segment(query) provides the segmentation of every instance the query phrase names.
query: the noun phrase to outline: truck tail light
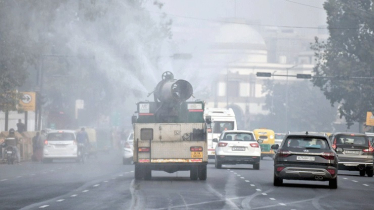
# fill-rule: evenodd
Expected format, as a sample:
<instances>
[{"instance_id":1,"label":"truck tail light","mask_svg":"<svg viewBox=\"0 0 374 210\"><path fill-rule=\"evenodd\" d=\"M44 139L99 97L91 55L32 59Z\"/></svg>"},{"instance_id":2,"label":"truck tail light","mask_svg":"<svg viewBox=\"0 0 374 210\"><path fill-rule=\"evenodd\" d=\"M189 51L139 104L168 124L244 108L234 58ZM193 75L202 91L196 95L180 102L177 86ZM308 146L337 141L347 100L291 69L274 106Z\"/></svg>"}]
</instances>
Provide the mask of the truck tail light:
<instances>
[{"instance_id":1,"label":"truck tail light","mask_svg":"<svg viewBox=\"0 0 374 210\"><path fill-rule=\"evenodd\" d=\"M284 150L280 150L278 151L279 157L287 157L292 153L290 151Z\"/></svg>"},{"instance_id":2,"label":"truck tail light","mask_svg":"<svg viewBox=\"0 0 374 210\"><path fill-rule=\"evenodd\" d=\"M226 147L227 145L227 143L223 142L219 142L218 145L218 147Z\"/></svg>"},{"instance_id":3,"label":"truck tail light","mask_svg":"<svg viewBox=\"0 0 374 210\"><path fill-rule=\"evenodd\" d=\"M203 148L198 146L192 146L191 148L190 146L190 151L196 152L200 152L203 151Z\"/></svg>"},{"instance_id":4,"label":"truck tail light","mask_svg":"<svg viewBox=\"0 0 374 210\"><path fill-rule=\"evenodd\" d=\"M321 156L325 159L330 160L334 160L335 158L335 154L332 152L323 152Z\"/></svg>"},{"instance_id":5,"label":"truck tail light","mask_svg":"<svg viewBox=\"0 0 374 210\"><path fill-rule=\"evenodd\" d=\"M259 144L257 143L250 143L250 146L254 148L259 148Z\"/></svg>"},{"instance_id":6,"label":"truck tail light","mask_svg":"<svg viewBox=\"0 0 374 210\"><path fill-rule=\"evenodd\" d=\"M149 152L150 150L150 148L148 147L139 147L138 150L140 152Z\"/></svg>"}]
</instances>

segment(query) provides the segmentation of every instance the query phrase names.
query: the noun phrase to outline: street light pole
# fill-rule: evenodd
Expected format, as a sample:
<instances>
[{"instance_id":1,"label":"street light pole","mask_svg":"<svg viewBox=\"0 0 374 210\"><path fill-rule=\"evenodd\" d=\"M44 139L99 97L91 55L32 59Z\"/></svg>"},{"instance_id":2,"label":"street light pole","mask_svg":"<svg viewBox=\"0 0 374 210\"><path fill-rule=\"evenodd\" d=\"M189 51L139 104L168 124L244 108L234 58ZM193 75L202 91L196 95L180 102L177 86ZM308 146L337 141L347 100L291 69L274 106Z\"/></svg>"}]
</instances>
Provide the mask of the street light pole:
<instances>
[{"instance_id":1,"label":"street light pole","mask_svg":"<svg viewBox=\"0 0 374 210\"><path fill-rule=\"evenodd\" d=\"M288 87L288 75L289 77L288 73L289 69L291 69L297 66L298 65L295 65L291 67L286 69L287 70L286 83L286 132L288 132L288 109L289 105L288 102L289 104Z\"/></svg>"}]
</instances>

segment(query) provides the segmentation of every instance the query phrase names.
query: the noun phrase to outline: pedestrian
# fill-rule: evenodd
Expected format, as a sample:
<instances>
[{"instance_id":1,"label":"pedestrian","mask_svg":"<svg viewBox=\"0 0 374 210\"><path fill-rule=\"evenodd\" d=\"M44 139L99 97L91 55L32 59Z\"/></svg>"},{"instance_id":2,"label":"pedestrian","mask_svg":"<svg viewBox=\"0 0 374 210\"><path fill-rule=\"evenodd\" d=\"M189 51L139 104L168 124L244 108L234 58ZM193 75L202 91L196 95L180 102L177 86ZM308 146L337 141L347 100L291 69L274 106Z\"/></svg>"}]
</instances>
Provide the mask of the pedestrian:
<instances>
[{"instance_id":1,"label":"pedestrian","mask_svg":"<svg viewBox=\"0 0 374 210\"><path fill-rule=\"evenodd\" d=\"M41 146L40 140L41 142L41 137L40 132L37 132L35 136L32 138L33 148L33 154L32 159L33 161L37 161L37 162L41 160L40 149L40 144Z\"/></svg>"},{"instance_id":2,"label":"pedestrian","mask_svg":"<svg viewBox=\"0 0 374 210\"><path fill-rule=\"evenodd\" d=\"M23 124L21 119L19 119L17 125L17 130L19 133L23 133L26 129L26 127L24 123Z\"/></svg>"}]
</instances>

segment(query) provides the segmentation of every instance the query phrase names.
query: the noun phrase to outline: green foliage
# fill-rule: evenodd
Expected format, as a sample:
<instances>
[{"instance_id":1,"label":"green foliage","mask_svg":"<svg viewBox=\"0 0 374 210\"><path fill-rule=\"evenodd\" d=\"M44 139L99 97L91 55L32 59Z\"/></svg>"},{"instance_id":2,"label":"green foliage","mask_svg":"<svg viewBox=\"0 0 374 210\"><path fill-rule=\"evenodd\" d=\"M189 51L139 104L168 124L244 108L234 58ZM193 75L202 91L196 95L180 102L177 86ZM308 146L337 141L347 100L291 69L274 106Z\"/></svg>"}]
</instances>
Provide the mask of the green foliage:
<instances>
[{"instance_id":1,"label":"green foliage","mask_svg":"<svg viewBox=\"0 0 374 210\"><path fill-rule=\"evenodd\" d=\"M312 131L331 132L333 129L332 125L336 118L336 109L333 108L326 99L321 91L317 88L313 87L311 83L307 81L290 81L288 85L288 110L286 110L287 102L287 83L276 83L269 79L265 84L263 90L266 95L264 110L270 110L270 114L260 117L257 127L265 127L273 129L278 132L297 131ZM288 119L288 130L287 128L287 117Z\"/></svg>"},{"instance_id":2,"label":"green foliage","mask_svg":"<svg viewBox=\"0 0 374 210\"><path fill-rule=\"evenodd\" d=\"M374 33L374 21L373 2L370 0L359 0L355 1L347 0L329 0L325 2L324 7L327 13L327 20L330 37L326 42L320 42L317 37L312 47L315 52L317 62L314 70L315 76L323 78L313 78L313 84L321 89L331 104L338 103L340 116L346 118L348 128L355 122L361 122L365 121L367 111L373 110L374 100L373 94L374 92L373 79L350 79L342 80L333 78L340 77L350 78L353 77L374 77Z\"/></svg>"}]
</instances>

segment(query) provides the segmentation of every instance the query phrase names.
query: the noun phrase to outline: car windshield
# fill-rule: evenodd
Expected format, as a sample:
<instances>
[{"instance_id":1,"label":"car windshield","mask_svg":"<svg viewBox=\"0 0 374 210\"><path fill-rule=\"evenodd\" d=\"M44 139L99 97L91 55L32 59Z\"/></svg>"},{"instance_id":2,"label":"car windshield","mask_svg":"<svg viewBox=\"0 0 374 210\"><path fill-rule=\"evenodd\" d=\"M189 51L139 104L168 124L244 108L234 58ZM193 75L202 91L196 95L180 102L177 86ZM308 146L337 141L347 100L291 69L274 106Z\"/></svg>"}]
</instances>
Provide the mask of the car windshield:
<instances>
[{"instance_id":1,"label":"car windshield","mask_svg":"<svg viewBox=\"0 0 374 210\"><path fill-rule=\"evenodd\" d=\"M222 133L222 131L229 130L233 130L234 128L234 122L232 121L215 121L211 124L213 132L214 133Z\"/></svg>"},{"instance_id":2,"label":"car windshield","mask_svg":"<svg viewBox=\"0 0 374 210\"><path fill-rule=\"evenodd\" d=\"M361 136L345 135L337 135L335 139L336 139L336 144L339 145L356 145L361 146L368 145L368 140L365 136Z\"/></svg>"},{"instance_id":3,"label":"car windshield","mask_svg":"<svg viewBox=\"0 0 374 210\"><path fill-rule=\"evenodd\" d=\"M294 148L313 149L330 149L327 139L323 138L313 137L301 137L293 136L287 138L284 144L284 147L289 148Z\"/></svg>"},{"instance_id":4,"label":"car windshield","mask_svg":"<svg viewBox=\"0 0 374 210\"><path fill-rule=\"evenodd\" d=\"M56 141L73 140L75 140L74 134L72 133L49 133L47 136L47 140L51 141L55 140Z\"/></svg>"},{"instance_id":5,"label":"car windshield","mask_svg":"<svg viewBox=\"0 0 374 210\"><path fill-rule=\"evenodd\" d=\"M221 139L223 141L255 141L255 139L252 133L225 133Z\"/></svg>"}]
</instances>

